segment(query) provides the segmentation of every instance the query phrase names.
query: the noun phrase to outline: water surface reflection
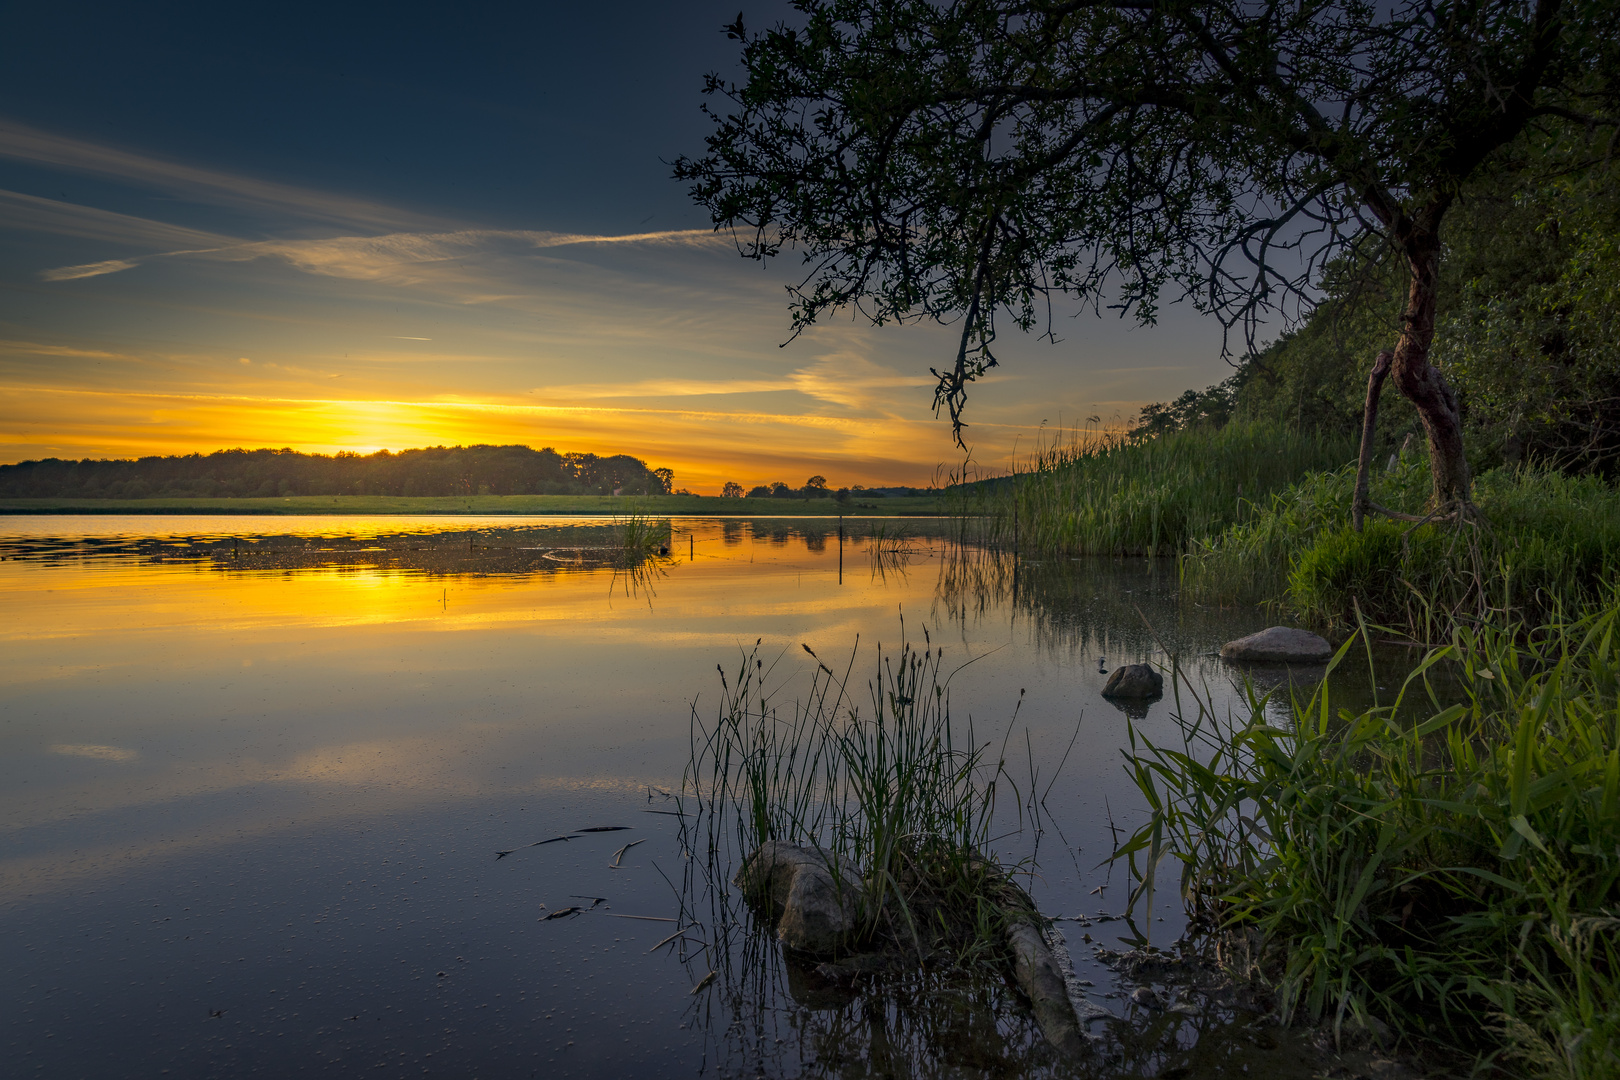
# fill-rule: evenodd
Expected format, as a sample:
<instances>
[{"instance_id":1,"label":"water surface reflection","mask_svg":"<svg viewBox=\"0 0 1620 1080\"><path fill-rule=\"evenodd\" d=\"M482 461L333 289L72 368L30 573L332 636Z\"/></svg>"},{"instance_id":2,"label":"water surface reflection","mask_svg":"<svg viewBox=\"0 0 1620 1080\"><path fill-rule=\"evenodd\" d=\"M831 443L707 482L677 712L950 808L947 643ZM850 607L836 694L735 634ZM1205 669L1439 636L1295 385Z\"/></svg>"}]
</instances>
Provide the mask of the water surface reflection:
<instances>
[{"instance_id":1,"label":"water surface reflection","mask_svg":"<svg viewBox=\"0 0 1620 1080\"><path fill-rule=\"evenodd\" d=\"M1179 607L1172 564L1147 560L1034 563L953 546L948 522L676 520L666 554L627 564L600 520L47 518L0 521L4 719L0 732L0 899L6 917L4 1024L12 1059L43 1074L451 1072L520 1075L840 1074L843 1057L896 1071L873 1043L872 1001L825 1011L773 989L770 1053L735 1036L748 1011L719 992L690 993L715 957L648 952L676 913L685 859L672 818L655 812L686 764L689 702L711 693L712 671L763 637L786 697L801 683L800 642L827 656L926 629L952 660L976 664L953 688L955 710L995 738L1023 692L1031 768L1047 776L1079 726L1078 745L1047 801L1052 831L1001 836L996 847L1015 861L1042 846L1033 893L1049 915L1118 915L1126 887L1105 865L1112 822L1127 829L1141 810L1118 760L1127 717L1100 696L1105 666L1177 656L1223 705L1235 701L1234 678L1211 656L1224 639L1265 626L1264 614ZM894 1022L941 1034L931 1068L1053 1070L1001 989L946 988L921 994ZM1094 959L1071 922L1071 948L1101 1007L1124 1013L1112 972ZM1171 896L1136 924L1160 942L1175 937L1180 911ZM1143 733L1170 737L1167 701L1132 711ZM1113 921L1087 930L1097 943L1118 943Z\"/></svg>"}]
</instances>

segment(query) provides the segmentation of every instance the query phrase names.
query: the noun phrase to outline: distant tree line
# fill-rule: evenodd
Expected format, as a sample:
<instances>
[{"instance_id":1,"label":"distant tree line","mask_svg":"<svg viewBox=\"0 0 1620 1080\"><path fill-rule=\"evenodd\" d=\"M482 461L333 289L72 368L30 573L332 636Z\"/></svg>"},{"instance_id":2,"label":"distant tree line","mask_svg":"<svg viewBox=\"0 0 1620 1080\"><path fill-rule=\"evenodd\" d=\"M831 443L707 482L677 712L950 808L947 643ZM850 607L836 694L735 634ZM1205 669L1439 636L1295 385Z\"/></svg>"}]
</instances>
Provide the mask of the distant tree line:
<instances>
[{"instance_id":1,"label":"distant tree line","mask_svg":"<svg viewBox=\"0 0 1620 1080\"><path fill-rule=\"evenodd\" d=\"M111 460L66 460L53 458L0 466L0 498L48 498L260 497L310 495L454 496L484 494L670 494L674 473L627 455L600 456L515 445L477 445L328 455L299 453L290 449L224 450L212 453Z\"/></svg>"},{"instance_id":2,"label":"distant tree line","mask_svg":"<svg viewBox=\"0 0 1620 1080\"><path fill-rule=\"evenodd\" d=\"M722 487L722 496L728 498L818 499L831 498L843 503L854 497L876 497L934 495L938 493L934 488L895 487L869 488L858 484L849 487L831 488L826 476L816 475L810 477L803 486L795 488L782 481L759 485L749 489L734 481L727 481Z\"/></svg>"}]
</instances>

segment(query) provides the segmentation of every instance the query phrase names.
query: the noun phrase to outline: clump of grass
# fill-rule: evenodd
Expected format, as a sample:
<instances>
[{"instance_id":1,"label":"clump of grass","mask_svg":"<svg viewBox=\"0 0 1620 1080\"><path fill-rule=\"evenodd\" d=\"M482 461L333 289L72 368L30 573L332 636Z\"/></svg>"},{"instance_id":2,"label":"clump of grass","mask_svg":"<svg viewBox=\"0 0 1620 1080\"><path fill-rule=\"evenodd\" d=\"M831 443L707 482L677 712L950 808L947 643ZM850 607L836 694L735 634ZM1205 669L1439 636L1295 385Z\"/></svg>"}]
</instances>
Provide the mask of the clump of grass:
<instances>
[{"instance_id":1,"label":"clump of grass","mask_svg":"<svg viewBox=\"0 0 1620 1080\"><path fill-rule=\"evenodd\" d=\"M1571 477L1532 468L1491 470L1477 480L1475 494L1486 525L1411 525L1373 518L1360 534L1348 526L1355 471L1348 468L1314 475L1273 496L1265 510L1192 547L1181 563L1183 591L1189 599L1222 603L1267 600L1314 624L1346 634L1355 624L1357 609L1375 621L1398 626L1421 641L1433 640L1423 620L1435 609L1448 618L1538 620L1559 607L1573 609L1602 601L1605 585L1620 575L1620 490L1598 477ZM1428 487L1426 460L1416 454L1374 481L1375 502L1421 514Z\"/></svg>"},{"instance_id":2,"label":"clump of grass","mask_svg":"<svg viewBox=\"0 0 1620 1080\"><path fill-rule=\"evenodd\" d=\"M666 517L659 517L633 512L626 517L615 517L613 525L615 544L625 561L632 564L669 548L672 531L671 521Z\"/></svg>"},{"instance_id":3,"label":"clump of grass","mask_svg":"<svg viewBox=\"0 0 1620 1080\"><path fill-rule=\"evenodd\" d=\"M949 512L958 517L961 539L1045 555L1166 555L1179 553L1195 540L1215 535L1233 523L1245 521L1266 496L1312 471L1334 468L1355 458L1356 444L1342 436L1297 431L1272 424L1235 422L1218 429L1194 428L1148 437L1080 431L1018 463L1012 475L952 485L948 490Z\"/></svg>"},{"instance_id":4,"label":"clump of grass","mask_svg":"<svg viewBox=\"0 0 1620 1080\"><path fill-rule=\"evenodd\" d=\"M1391 701L1356 714L1334 711L1326 680L1309 701L1295 700L1283 726L1267 723L1267 703L1252 692L1242 715L1221 719L1195 694L1191 713L1179 710L1181 746L1159 746L1131 729L1128 768L1152 809L1149 818L1115 854L1129 861L1141 895L1151 893L1162 858L1180 862L1180 889L1198 924L1220 937L1257 936L1283 1019L1302 1017L1341 1030L1351 1020L1376 1017L1394 1028L1480 1053L1510 1052L1541 1075L1577 1078L1613 1076L1620 1064L1620 969L1613 931L1620 926L1620 604L1599 612L1533 627L1452 625L1448 644L1429 652ZM1434 691L1441 664L1455 669L1461 700L1443 701ZM1428 700L1427 718L1413 726L1396 721L1413 699Z\"/></svg>"},{"instance_id":5,"label":"clump of grass","mask_svg":"<svg viewBox=\"0 0 1620 1080\"><path fill-rule=\"evenodd\" d=\"M989 744L977 744L971 722L961 731L951 720L943 651L925 645L923 651L905 643L897 653L878 651L863 703L851 695L849 680L856 656L840 677L804 646L817 663L808 696L787 709L778 705L766 688L770 672L756 645L730 675L721 668L722 695L718 715L711 726L692 713L692 753L684 784L705 823L709 865L718 867L770 840L808 846L845 858L860 868L865 928L856 949L899 947L924 957L944 954L964 963L1001 953L1008 920L1036 918L1032 902L989 851L990 824L1002 791L1011 784L1003 757L989 758Z\"/></svg>"}]
</instances>

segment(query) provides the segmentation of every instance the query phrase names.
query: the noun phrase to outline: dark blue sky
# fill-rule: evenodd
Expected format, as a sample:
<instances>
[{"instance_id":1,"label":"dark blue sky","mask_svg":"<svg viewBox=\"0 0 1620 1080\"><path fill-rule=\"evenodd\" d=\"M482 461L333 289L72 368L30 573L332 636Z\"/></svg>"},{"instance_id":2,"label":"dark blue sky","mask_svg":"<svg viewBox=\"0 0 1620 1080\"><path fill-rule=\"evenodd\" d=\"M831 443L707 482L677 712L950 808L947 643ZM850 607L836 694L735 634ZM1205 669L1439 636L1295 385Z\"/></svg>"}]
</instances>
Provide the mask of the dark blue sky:
<instances>
[{"instance_id":1,"label":"dark blue sky","mask_svg":"<svg viewBox=\"0 0 1620 1080\"><path fill-rule=\"evenodd\" d=\"M0 46L0 115L54 132L283 182L345 192L484 225L598 232L705 226L707 221L668 177L667 159L700 149L705 126L699 110L703 72L733 68L738 48L719 31L736 13L735 3L630 3L422 4L8 3ZM11 187L53 197L76 186L41 174L17 176L12 168Z\"/></svg>"}]
</instances>

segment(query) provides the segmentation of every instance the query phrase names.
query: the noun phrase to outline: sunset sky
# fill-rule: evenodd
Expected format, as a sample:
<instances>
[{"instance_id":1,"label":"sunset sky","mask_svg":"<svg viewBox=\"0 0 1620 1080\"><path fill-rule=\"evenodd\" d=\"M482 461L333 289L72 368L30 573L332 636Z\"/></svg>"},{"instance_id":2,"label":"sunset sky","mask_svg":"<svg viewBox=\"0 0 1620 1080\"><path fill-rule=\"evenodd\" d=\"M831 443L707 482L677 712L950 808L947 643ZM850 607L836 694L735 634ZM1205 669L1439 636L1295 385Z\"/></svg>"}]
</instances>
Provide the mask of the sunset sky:
<instances>
[{"instance_id":1,"label":"sunset sky","mask_svg":"<svg viewBox=\"0 0 1620 1080\"><path fill-rule=\"evenodd\" d=\"M932 416L930 368L954 356L953 330L937 327L873 328L838 320L789 343L785 285L799 268L794 254L762 267L742 259L669 176L669 160L702 150L701 82L705 70L733 73L736 48L718 29L736 16L736 1L667 3L476 5L7 4L0 44L0 459L124 456L274 445L319 452L489 442L632 454L676 471L676 485L711 494L728 478L751 484L824 474L836 484L924 484L959 457L946 421ZM974 461L995 470L1056 425L1127 420L1142 404L1225 378L1218 327L1178 304L1151 330L1088 314L1059 321L1060 343L1004 339L1004 368L969 399ZM744 7L750 26L782 17L780 6Z\"/></svg>"}]
</instances>

